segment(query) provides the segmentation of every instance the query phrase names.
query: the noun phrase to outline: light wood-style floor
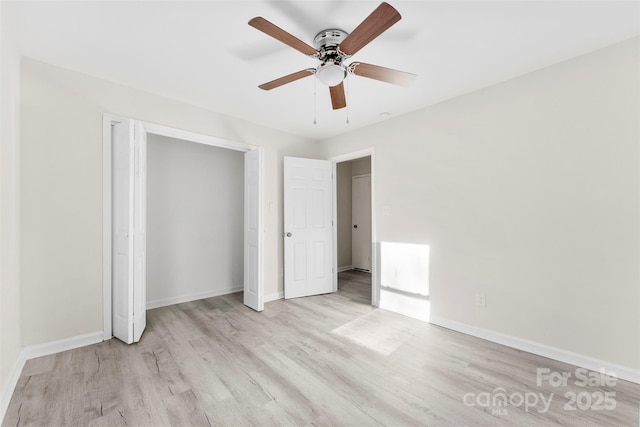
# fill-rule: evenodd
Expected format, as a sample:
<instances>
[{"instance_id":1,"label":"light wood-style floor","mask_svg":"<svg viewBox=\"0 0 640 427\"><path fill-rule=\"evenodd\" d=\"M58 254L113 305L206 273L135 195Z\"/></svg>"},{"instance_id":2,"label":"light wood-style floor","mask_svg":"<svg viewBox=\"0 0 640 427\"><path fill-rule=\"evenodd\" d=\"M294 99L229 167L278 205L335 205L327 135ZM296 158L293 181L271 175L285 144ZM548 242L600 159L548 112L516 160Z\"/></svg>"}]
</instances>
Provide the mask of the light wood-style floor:
<instances>
[{"instance_id":1,"label":"light wood-style floor","mask_svg":"<svg viewBox=\"0 0 640 427\"><path fill-rule=\"evenodd\" d=\"M574 426L638 426L640 386L619 380L613 387L576 386L571 379L567 386L536 385L536 368L547 368L552 372L575 372L575 367L467 336L370 306L370 275L348 271L340 274L340 291L334 294L268 303L261 314L242 306L240 293L150 310L147 329L140 343L128 346L114 339L99 344L27 361L2 426L210 426L243 426L247 425L302 426L469 426L559 425ZM586 408L587 397L594 404L604 392L614 393L615 410ZM526 410L523 398L533 404L533 395L552 401L547 412L542 401ZM571 404L565 393L580 395L582 408Z\"/></svg>"}]
</instances>

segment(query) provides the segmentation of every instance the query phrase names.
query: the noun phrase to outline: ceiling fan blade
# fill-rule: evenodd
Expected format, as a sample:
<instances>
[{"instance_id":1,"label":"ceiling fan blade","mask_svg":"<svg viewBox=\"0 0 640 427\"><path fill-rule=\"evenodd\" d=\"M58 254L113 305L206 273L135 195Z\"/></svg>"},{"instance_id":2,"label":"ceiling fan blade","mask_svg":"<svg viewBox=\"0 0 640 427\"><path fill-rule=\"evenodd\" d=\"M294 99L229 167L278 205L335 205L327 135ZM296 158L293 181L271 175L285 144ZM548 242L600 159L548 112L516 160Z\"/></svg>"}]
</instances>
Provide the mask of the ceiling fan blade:
<instances>
[{"instance_id":1,"label":"ceiling fan blade","mask_svg":"<svg viewBox=\"0 0 640 427\"><path fill-rule=\"evenodd\" d=\"M414 82L418 75L410 73L388 68L370 64L358 62L354 62L349 65L348 69L352 74L389 83L402 86L408 86Z\"/></svg>"},{"instance_id":2,"label":"ceiling fan blade","mask_svg":"<svg viewBox=\"0 0 640 427\"><path fill-rule=\"evenodd\" d=\"M297 50L306 55L315 55L318 51L306 43L280 28L272 23L261 17L256 17L251 19L248 23L251 26L276 39L285 44Z\"/></svg>"},{"instance_id":3,"label":"ceiling fan blade","mask_svg":"<svg viewBox=\"0 0 640 427\"><path fill-rule=\"evenodd\" d=\"M359 25L351 32L339 46L340 50L347 55L351 56L357 52L401 19L401 16L397 10L387 3L383 2Z\"/></svg>"},{"instance_id":4,"label":"ceiling fan blade","mask_svg":"<svg viewBox=\"0 0 640 427\"><path fill-rule=\"evenodd\" d=\"M263 84L258 86L260 88L264 90L270 90L286 84L314 74L315 70L313 69L305 69L279 78L269 82Z\"/></svg>"},{"instance_id":5,"label":"ceiling fan blade","mask_svg":"<svg viewBox=\"0 0 640 427\"><path fill-rule=\"evenodd\" d=\"M346 107L346 100L344 86L343 81L337 85L332 87L329 87L332 104L334 110L340 109Z\"/></svg>"}]
</instances>

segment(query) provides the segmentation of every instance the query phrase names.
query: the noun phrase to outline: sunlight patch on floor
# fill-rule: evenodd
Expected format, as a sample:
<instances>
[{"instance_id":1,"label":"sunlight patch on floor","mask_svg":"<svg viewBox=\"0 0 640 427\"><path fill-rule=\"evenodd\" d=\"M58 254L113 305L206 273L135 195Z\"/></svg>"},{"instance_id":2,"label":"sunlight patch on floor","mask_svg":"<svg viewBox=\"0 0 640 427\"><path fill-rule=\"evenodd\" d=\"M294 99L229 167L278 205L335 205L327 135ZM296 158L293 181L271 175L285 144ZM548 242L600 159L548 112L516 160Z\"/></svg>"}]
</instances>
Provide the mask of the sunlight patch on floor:
<instances>
[{"instance_id":1,"label":"sunlight patch on floor","mask_svg":"<svg viewBox=\"0 0 640 427\"><path fill-rule=\"evenodd\" d=\"M388 356L398 349L401 345L412 337L420 325L418 324L412 325L412 321L403 316L398 316L394 319L395 315L391 316L388 311L377 309L369 313L343 325L333 330L332 333L348 339L362 346L381 354Z\"/></svg>"}]
</instances>

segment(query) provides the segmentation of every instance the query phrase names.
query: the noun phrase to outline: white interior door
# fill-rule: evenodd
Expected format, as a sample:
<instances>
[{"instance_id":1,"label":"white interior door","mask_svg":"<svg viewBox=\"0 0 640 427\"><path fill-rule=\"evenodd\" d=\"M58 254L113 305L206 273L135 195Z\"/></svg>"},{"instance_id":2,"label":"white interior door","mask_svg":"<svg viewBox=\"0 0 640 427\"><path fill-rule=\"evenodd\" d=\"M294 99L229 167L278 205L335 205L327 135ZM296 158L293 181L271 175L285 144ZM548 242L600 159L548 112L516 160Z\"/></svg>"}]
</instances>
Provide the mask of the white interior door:
<instances>
[{"instance_id":1,"label":"white interior door","mask_svg":"<svg viewBox=\"0 0 640 427\"><path fill-rule=\"evenodd\" d=\"M354 268L371 272L371 255L372 251L371 224L371 175L360 175L352 177L352 264Z\"/></svg>"},{"instance_id":2,"label":"white interior door","mask_svg":"<svg viewBox=\"0 0 640 427\"><path fill-rule=\"evenodd\" d=\"M261 222L260 175L261 171L260 150L255 149L245 153L244 170L244 254L244 304L257 311L263 311L263 297L261 277L262 265L261 241L263 228Z\"/></svg>"},{"instance_id":3,"label":"white interior door","mask_svg":"<svg viewBox=\"0 0 640 427\"><path fill-rule=\"evenodd\" d=\"M334 245L333 238L333 188L333 165L331 161L284 157L284 166L284 290L286 299L335 292L333 276Z\"/></svg>"},{"instance_id":4,"label":"white interior door","mask_svg":"<svg viewBox=\"0 0 640 427\"><path fill-rule=\"evenodd\" d=\"M113 336L129 344L139 341L146 324L146 249L146 136L141 126L129 120L124 120L113 126L113 140L112 144L113 168L112 196L113 200L112 225L113 232L112 277L112 324Z\"/></svg>"}]
</instances>

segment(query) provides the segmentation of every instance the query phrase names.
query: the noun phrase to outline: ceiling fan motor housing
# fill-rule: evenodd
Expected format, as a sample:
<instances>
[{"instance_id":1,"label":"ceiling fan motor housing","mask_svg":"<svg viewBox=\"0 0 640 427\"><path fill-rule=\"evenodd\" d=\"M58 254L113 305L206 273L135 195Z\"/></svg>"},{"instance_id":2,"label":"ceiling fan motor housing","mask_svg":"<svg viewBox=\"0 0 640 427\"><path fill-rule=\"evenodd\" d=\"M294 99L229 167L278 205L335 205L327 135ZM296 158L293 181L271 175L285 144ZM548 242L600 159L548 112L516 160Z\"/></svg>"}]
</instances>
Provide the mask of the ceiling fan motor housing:
<instances>
[{"instance_id":1,"label":"ceiling fan motor housing","mask_svg":"<svg viewBox=\"0 0 640 427\"><path fill-rule=\"evenodd\" d=\"M338 47L343 40L347 37L348 33L342 30L336 29L328 29L320 32L315 36L313 42L314 46L318 51L318 59L322 62L316 69L316 77L323 83L330 87L335 86L342 82L348 73L342 63L348 56L341 52Z\"/></svg>"},{"instance_id":2,"label":"ceiling fan motor housing","mask_svg":"<svg viewBox=\"0 0 640 427\"><path fill-rule=\"evenodd\" d=\"M342 30L338 29L328 29L319 32L314 38L313 42L314 46L319 52L322 57L322 53L332 54L330 53L338 54L338 47L343 40L348 36L348 33Z\"/></svg>"}]
</instances>

